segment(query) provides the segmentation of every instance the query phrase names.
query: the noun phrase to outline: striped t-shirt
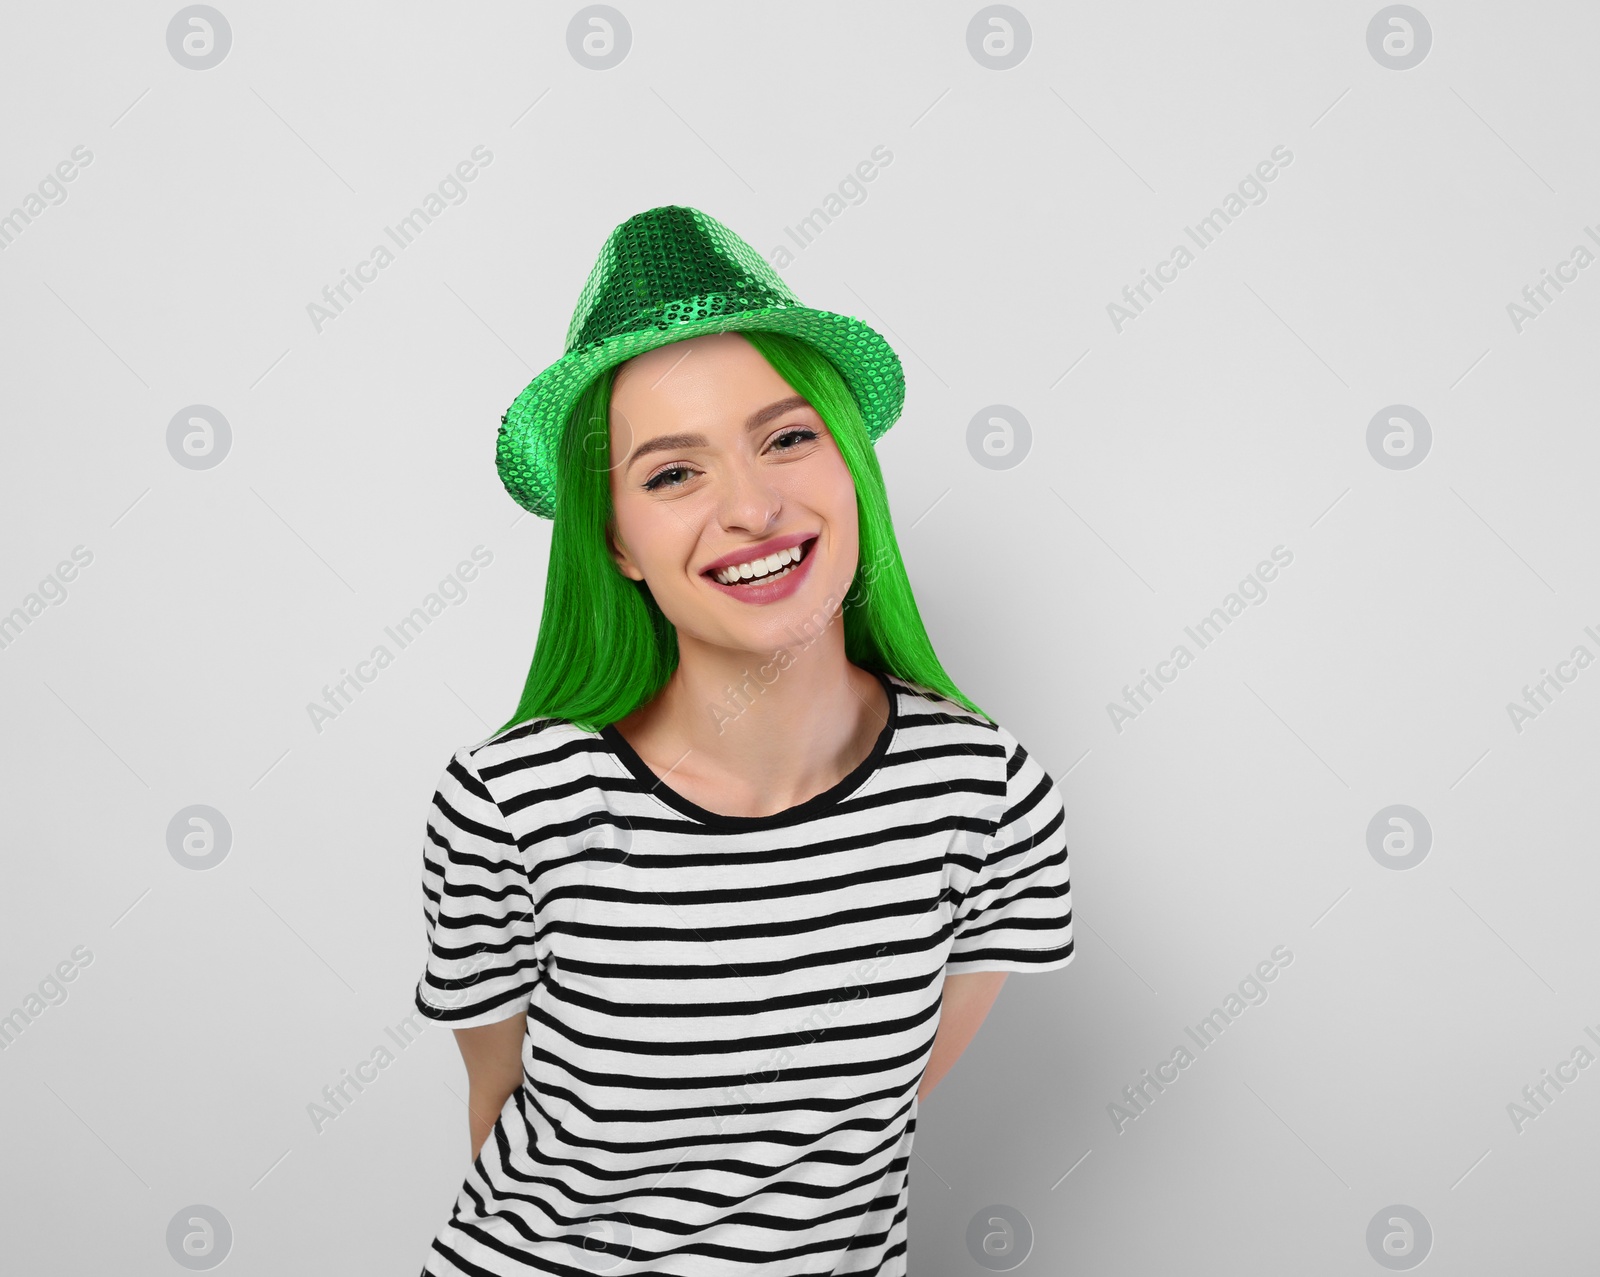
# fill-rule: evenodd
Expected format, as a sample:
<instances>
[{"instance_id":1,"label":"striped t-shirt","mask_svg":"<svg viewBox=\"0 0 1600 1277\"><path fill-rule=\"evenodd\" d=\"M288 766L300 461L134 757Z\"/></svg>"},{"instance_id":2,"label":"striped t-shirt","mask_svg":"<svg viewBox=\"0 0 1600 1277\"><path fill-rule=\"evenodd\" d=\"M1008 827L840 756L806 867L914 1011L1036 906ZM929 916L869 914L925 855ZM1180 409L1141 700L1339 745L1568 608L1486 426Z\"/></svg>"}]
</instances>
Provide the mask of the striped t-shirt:
<instances>
[{"instance_id":1,"label":"striped t-shirt","mask_svg":"<svg viewBox=\"0 0 1600 1277\"><path fill-rule=\"evenodd\" d=\"M920 685L881 672L890 715L868 758L829 790L775 815L736 818L708 811L668 788L611 725L592 733L559 718L532 719L456 752L441 777L426 827L424 887L429 955L415 997L421 1014L456 1028L525 1016L522 1086L507 1100L427 1257L424 1274L805 1275L906 1272L910 1161L920 1084L939 1022L946 973L1055 970L1075 952L1062 798L1040 763L1008 732Z\"/></svg>"}]
</instances>

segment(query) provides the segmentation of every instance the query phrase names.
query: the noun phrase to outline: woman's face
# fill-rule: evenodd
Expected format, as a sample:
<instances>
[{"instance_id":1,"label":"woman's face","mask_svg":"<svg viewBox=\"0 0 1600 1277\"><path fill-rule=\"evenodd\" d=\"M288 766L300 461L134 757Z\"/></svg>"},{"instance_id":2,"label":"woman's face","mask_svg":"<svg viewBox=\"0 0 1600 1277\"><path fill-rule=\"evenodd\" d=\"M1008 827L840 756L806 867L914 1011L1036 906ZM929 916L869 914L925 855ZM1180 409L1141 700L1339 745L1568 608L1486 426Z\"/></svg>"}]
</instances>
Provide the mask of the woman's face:
<instances>
[{"instance_id":1,"label":"woman's face","mask_svg":"<svg viewBox=\"0 0 1600 1277\"><path fill-rule=\"evenodd\" d=\"M716 333L666 345L627 361L618 370L611 399L609 425L613 555L625 575L644 582L680 636L724 648L769 654L827 626L850 586L858 561L858 516L853 479L821 417L739 333ZM751 583L736 585L714 579L710 569L762 559L776 550L799 551L800 562L740 576Z\"/></svg>"}]
</instances>

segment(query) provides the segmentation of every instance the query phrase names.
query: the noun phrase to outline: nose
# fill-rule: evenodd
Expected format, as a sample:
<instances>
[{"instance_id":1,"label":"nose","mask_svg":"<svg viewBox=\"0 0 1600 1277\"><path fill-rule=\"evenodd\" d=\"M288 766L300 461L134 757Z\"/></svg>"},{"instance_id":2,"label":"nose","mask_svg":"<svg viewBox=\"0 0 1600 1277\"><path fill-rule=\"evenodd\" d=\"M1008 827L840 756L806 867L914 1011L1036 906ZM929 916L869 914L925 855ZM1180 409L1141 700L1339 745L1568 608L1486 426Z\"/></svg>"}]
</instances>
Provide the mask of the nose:
<instances>
[{"instance_id":1,"label":"nose","mask_svg":"<svg viewBox=\"0 0 1600 1277\"><path fill-rule=\"evenodd\" d=\"M765 532L782 513L782 494L767 470L760 465L757 459L746 455L739 455L730 460L725 471L726 478L719 507L720 520L725 528L760 533Z\"/></svg>"}]
</instances>

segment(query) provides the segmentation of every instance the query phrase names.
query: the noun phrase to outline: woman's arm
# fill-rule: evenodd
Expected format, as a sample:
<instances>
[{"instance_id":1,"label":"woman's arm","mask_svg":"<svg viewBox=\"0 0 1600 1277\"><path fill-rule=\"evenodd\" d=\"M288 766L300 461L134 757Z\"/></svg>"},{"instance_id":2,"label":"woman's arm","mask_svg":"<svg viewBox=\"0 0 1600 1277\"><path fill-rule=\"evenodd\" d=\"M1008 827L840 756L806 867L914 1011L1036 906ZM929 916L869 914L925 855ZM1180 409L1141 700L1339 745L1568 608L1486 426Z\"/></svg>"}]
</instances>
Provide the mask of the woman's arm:
<instances>
[{"instance_id":1,"label":"woman's arm","mask_svg":"<svg viewBox=\"0 0 1600 1277\"><path fill-rule=\"evenodd\" d=\"M1008 973L1002 971L955 974L944 976L940 1022L925 1071L917 1093L919 1102L927 1097L964 1051L985 1019Z\"/></svg>"},{"instance_id":2,"label":"woman's arm","mask_svg":"<svg viewBox=\"0 0 1600 1277\"><path fill-rule=\"evenodd\" d=\"M507 1100L523 1081L521 1047L527 1024L526 1014L498 1022L453 1031L465 1064L469 1082L469 1133L472 1157L476 1160L485 1141Z\"/></svg>"}]
</instances>

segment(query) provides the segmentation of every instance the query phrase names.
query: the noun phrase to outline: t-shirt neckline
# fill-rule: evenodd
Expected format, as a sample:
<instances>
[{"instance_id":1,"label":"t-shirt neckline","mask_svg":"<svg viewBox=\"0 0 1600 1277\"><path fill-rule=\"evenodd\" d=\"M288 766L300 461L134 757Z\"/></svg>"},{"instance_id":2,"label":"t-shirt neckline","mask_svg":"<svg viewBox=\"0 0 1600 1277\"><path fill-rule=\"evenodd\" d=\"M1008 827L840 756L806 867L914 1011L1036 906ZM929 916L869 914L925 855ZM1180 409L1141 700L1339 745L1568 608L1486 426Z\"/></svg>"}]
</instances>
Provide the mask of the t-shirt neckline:
<instances>
[{"instance_id":1,"label":"t-shirt neckline","mask_svg":"<svg viewBox=\"0 0 1600 1277\"><path fill-rule=\"evenodd\" d=\"M871 750L864 760L833 786L790 808L763 816L738 816L721 814L702 807L675 791L644 762L613 723L605 724L599 733L606 746L631 774L648 786L647 792L678 812L706 825L731 830L756 830L797 824L826 813L863 785L878 769L889 748L898 727L900 716L897 690L888 675L878 670L870 670L885 690L888 704L888 717Z\"/></svg>"}]
</instances>

